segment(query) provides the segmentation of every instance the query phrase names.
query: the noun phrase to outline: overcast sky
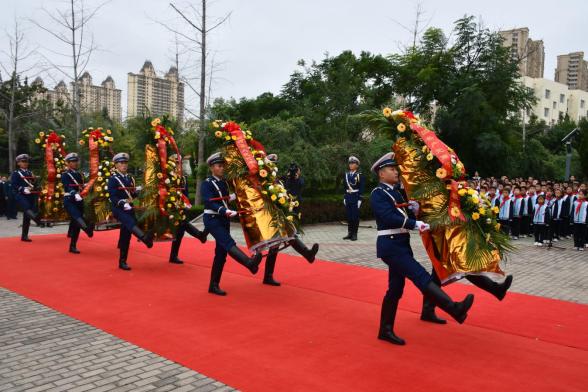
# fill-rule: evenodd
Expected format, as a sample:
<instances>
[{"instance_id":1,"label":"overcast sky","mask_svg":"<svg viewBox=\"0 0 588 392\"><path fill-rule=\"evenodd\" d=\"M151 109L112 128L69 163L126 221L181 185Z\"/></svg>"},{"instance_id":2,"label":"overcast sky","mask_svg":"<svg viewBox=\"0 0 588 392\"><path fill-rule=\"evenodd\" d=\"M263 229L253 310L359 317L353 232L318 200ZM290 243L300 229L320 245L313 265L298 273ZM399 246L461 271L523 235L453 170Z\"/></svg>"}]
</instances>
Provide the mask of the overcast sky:
<instances>
[{"instance_id":1,"label":"overcast sky","mask_svg":"<svg viewBox=\"0 0 588 392\"><path fill-rule=\"evenodd\" d=\"M215 72L216 80L213 86L213 97L253 97L265 91L277 93L297 66L298 59L321 60L326 52L334 56L344 50L351 50L357 53L363 50L384 54L398 52L401 46L412 41L411 34L396 23L414 24L416 1L378 0L297 0L293 1L271 0L215 0L210 2L209 15L218 17L233 12L228 22L213 32L209 42L217 63L223 65ZM164 28L163 23L189 33L185 23L176 17L167 0L111 0L100 11L89 27L101 50L95 53L87 69L96 85L109 75L113 77L118 88L123 89L123 111L126 111L127 72L138 72L146 59L151 60L158 73L166 72L171 65L174 51L173 34ZM453 22L467 13L482 17L485 25L494 30L528 26L532 39L544 39L546 55L545 78L553 79L557 55L574 51L588 51L588 1L582 0L539 1L535 0L447 0L443 1L425 0L421 2L425 14L422 18L431 26L450 31ZM10 28L15 17L23 19L27 39L34 45L40 45L53 61L60 61L51 51L68 51L57 40L25 20L31 18L46 26L51 24L41 7L50 10L64 5L63 0L0 0L0 24L5 29ZM4 34L0 37L0 50L7 49L7 40ZM184 0L172 0L181 8L189 3ZM188 60L199 61L184 56L179 59L182 67ZM89 6L99 4L99 0L86 0ZM52 87L53 83L45 76L46 84ZM194 101L194 96L188 93L188 99ZM200 0L191 0L196 6Z\"/></svg>"}]
</instances>

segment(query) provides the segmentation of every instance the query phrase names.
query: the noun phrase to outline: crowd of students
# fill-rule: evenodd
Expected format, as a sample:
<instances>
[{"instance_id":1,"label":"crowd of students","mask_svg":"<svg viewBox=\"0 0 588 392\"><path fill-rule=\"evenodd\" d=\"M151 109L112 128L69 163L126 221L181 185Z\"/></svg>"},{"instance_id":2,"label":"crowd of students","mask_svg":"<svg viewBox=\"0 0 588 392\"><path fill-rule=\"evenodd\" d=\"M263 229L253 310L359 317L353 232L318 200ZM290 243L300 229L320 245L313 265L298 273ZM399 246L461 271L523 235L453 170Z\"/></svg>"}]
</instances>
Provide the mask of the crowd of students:
<instances>
[{"instance_id":1,"label":"crowd of students","mask_svg":"<svg viewBox=\"0 0 588 392\"><path fill-rule=\"evenodd\" d=\"M554 242L573 237L574 250L583 251L588 245L588 234L587 217L588 213L587 188L586 183L579 182L572 176L569 181L552 181L535 179L531 177L526 179L502 177L480 178L476 173L471 180L471 185L487 196L498 211L501 229L515 240L525 237L534 237L534 246L551 246Z\"/></svg>"}]
</instances>

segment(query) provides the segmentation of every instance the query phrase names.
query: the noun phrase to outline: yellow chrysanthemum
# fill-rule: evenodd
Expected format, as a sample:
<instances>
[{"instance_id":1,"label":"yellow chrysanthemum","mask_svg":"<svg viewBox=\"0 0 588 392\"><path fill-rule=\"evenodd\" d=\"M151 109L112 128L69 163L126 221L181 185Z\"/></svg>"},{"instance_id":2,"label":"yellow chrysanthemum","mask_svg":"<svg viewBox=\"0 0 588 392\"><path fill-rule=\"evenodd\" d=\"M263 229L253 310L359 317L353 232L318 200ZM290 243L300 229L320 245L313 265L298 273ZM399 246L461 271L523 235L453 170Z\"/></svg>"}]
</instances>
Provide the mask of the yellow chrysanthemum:
<instances>
[{"instance_id":1,"label":"yellow chrysanthemum","mask_svg":"<svg viewBox=\"0 0 588 392\"><path fill-rule=\"evenodd\" d=\"M478 220L480 218L480 214L475 212L472 215L472 219L474 220Z\"/></svg>"},{"instance_id":2,"label":"yellow chrysanthemum","mask_svg":"<svg viewBox=\"0 0 588 392\"><path fill-rule=\"evenodd\" d=\"M402 123L401 123L397 125L397 130L402 133L403 132L406 130L406 126Z\"/></svg>"},{"instance_id":3,"label":"yellow chrysanthemum","mask_svg":"<svg viewBox=\"0 0 588 392\"><path fill-rule=\"evenodd\" d=\"M495 206L492 208L492 211L496 214L498 214L500 210L499 211L499 207Z\"/></svg>"},{"instance_id":4,"label":"yellow chrysanthemum","mask_svg":"<svg viewBox=\"0 0 588 392\"><path fill-rule=\"evenodd\" d=\"M461 214L461 212L459 208L455 206L451 208L451 215L454 217L459 217Z\"/></svg>"},{"instance_id":5,"label":"yellow chrysanthemum","mask_svg":"<svg viewBox=\"0 0 588 392\"><path fill-rule=\"evenodd\" d=\"M495 225L495 229L498 231L499 229L500 231L501 225L500 223L496 223Z\"/></svg>"},{"instance_id":6,"label":"yellow chrysanthemum","mask_svg":"<svg viewBox=\"0 0 588 392\"><path fill-rule=\"evenodd\" d=\"M428 151L428 148L425 144L422 148L422 152L425 153Z\"/></svg>"},{"instance_id":7,"label":"yellow chrysanthemum","mask_svg":"<svg viewBox=\"0 0 588 392\"><path fill-rule=\"evenodd\" d=\"M479 198L475 196L474 195L471 199L474 204L478 204L479 202Z\"/></svg>"},{"instance_id":8,"label":"yellow chrysanthemum","mask_svg":"<svg viewBox=\"0 0 588 392\"><path fill-rule=\"evenodd\" d=\"M444 179L447 175L447 171L443 168L438 168L436 172L436 176L441 179Z\"/></svg>"},{"instance_id":9,"label":"yellow chrysanthemum","mask_svg":"<svg viewBox=\"0 0 588 392\"><path fill-rule=\"evenodd\" d=\"M237 139L237 137L235 136L231 136L231 139L234 141L238 140Z\"/></svg>"},{"instance_id":10,"label":"yellow chrysanthemum","mask_svg":"<svg viewBox=\"0 0 588 392\"><path fill-rule=\"evenodd\" d=\"M35 138L35 143L38 144L40 144L41 141L38 137L36 140Z\"/></svg>"},{"instance_id":11,"label":"yellow chrysanthemum","mask_svg":"<svg viewBox=\"0 0 588 392\"><path fill-rule=\"evenodd\" d=\"M84 140L80 140L79 143L80 145L84 145L85 143L85 141Z\"/></svg>"},{"instance_id":12,"label":"yellow chrysanthemum","mask_svg":"<svg viewBox=\"0 0 588 392\"><path fill-rule=\"evenodd\" d=\"M222 137L222 133L221 131L217 131L216 130L215 135L217 138L221 138Z\"/></svg>"},{"instance_id":13,"label":"yellow chrysanthemum","mask_svg":"<svg viewBox=\"0 0 588 392\"><path fill-rule=\"evenodd\" d=\"M294 216L292 215L288 215L287 218L288 221L292 221L294 220Z\"/></svg>"},{"instance_id":14,"label":"yellow chrysanthemum","mask_svg":"<svg viewBox=\"0 0 588 392\"><path fill-rule=\"evenodd\" d=\"M383 109L383 115L386 117L390 117L392 114L392 110L388 107L387 107Z\"/></svg>"},{"instance_id":15,"label":"yellow chrysanthemum","mask_svg":"<svg viewBox=\"0 0 588 392\"><path fill-rule=\"evenodd\" d=\"M97 188L96 186L96 191L99 192L103 191L102 190L102 188L98 186Z\"/></svg>"},{"instance_id":16,"label":"yellow chrysanthemum","mask_svg":"<svg viewBox=\"0 0 588 392\"><path fill-rule=\"evenodd\" d=\"M475 190L470 188L471 189L467 189L469 190L467 191L469 195L473 195L475 194Z\"/></svg>"},{"instance_id":17,"label":"yellow chrysanthemum","mask_svg":"<svg viewBox=\"0 0 588 392\"><path fill-rule=\"evenodd\" d=\"M280 199L278 200L280 204L284 204L286 203L286 199L284 197L280 197L282 198L278 198Z\"/></svg>"},{"instance_id":18,"label":"yellow chrysanthemum","mask_svg":"<svg viewBox=\"0 0 588 392\"><path fill-rule=\"evenodd\" d=\"M225 135L225 140L230 141L231 139L231 137L227 135L226 137Z\"/></svg>"},{"instance_id":19,"label":"yellow chrysanthemum","mask_svg":"<svg viewBox=\"0 0 588 392\"><path fill-rule=\"evenodd\" d=\"M271 195L271 200L274 201L277 199L277 196L274 194Z\"/></svg>"},{"instance_id":20,"label":"yellow chrysanthemum","mask_svg":"<svg viewBox=\"0 0 588 392\"><path fill-rule=\"evenodd\" d=\"M156 175L158 179L162 179L163 178L163 174L161 173L157 173Z\"/></svg>"},{"instance_id":21,"label":"yellow chrysanthemum","mask_svg":"<svg viewBox=\"0 0 588 392\"><path fill-rule=\"evenodd\" d=\"M433 155L432 153L428 153L426 159L427 157L428 162L429 161L433 160Z\"/></svg>"},{"instance_id":22,"label":"yellow chrysanthemum","mask_svg":"<svg viewBox=\"0 0 588 392\"><path fill-rule=\"evenodd\" d=\"M486 213L486 212L485 208L479 208L478 212L479 212L480 215L485 215Z\"/></svg>"},{"instance_id":23,"label":"yellow chrysanthemum","mask_svg":"<svg viewBox=\"0 0 588 392\"><path fill-rule=\"evenodd\" d=\"M155 127L161 123L161 122L160 118L155 118L155 119L151 121L151 126Z\"/></svg>"},{"instance_id":24,"label":"yellow chrysanthemum","mask_svg":"<svg viewBox=\"0 0 588 392\"><path fill-rule=\"evenodd\" d=\"M267 177L268 173L266 170L263 169L259 171L259 175L264 178Z\"/></svg>"},{"instance_id":25,"label":"yellow chrysanthemum","mask_svg":"<svg viewBox=\"0 0 588 392\"><path fill-rule=\"evenodd\" d=\"M467 191L464 189L460 189L458 192L459 196L463 196L465 195Z\"/></svg>"},{"instance_id":26,"label":"yellow chrysanthemum","mask_svg":"<svg viewBox=\"0 0 588 392\"><path fill-rule=\"evenodd\" d=\"M42 137L46 134L43 132L39 132L39 136Z\"/></svg>"}]
</instances>

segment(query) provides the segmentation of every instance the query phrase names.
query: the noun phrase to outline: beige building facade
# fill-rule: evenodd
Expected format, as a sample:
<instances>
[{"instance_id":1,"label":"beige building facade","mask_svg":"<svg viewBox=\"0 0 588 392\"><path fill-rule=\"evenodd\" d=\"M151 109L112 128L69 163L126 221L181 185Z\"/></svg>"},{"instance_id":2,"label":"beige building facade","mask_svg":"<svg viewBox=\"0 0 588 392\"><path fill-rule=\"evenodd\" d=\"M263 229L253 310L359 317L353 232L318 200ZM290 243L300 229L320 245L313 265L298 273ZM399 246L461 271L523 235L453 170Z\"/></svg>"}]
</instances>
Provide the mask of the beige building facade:
<instances>
[{"instance_id":1,"label":"beige building facade","mask_svg":"<svg viewBox=\"0 0 588 392\"><path fill-rule=\"evenodd\" d=\"M512 59L518 62L520 75L535 78L543 78L544 74L545 54L544 45L542 40L532 40L529 36L529 29L525 27L510 30L500 31L499 33L504 40L503 45L511 48L511 55Z\"/></svg>"},{"instance_id":2,"label":"beige building facade","mask_svg":"<svg viewBox=\"0 0 588 392\"><path fill-rule=\"evenodd\" d=\"M581 90L588 91L588 62L584 58L584 52L574 52L567 54L557 56L557 67L555 71L555 81L565 84L572 90L576 89Z\"/></svg>"},{"instance_id":3,"label":"beige building facade","mask_svg":"<svg viewBox=\"0 0 588 392\"><path fill-rule=\"evenodd\" d=\"M132 117L149 115L154 116L167 114L176 119L180 124L183 122L184 108L184 85L179 79L178 69L172 66L167 73L162 77L158 77L152 64L150 61L146 61L138 74L132 73L128 73L128 116Z\"/></svg>"}]
</instances>

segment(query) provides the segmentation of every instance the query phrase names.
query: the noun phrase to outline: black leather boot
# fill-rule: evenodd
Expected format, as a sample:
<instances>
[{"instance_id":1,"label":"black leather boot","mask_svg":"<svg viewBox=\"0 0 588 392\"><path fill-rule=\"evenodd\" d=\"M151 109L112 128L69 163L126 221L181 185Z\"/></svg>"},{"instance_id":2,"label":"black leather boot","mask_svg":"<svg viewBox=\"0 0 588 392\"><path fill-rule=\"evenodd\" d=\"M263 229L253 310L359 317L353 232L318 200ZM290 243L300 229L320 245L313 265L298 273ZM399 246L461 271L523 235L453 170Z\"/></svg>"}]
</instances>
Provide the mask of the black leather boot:
<instances>
[{"instance_id":1,"label":"black leather boot","mask_svg":"<svg viewBox=\"0 0 588 392\"><path fill-rule=\"evenodd\" d=\"M473 303L474 298L473 294L468 294L462 302L454 302L436 283L430 282L423 291L423 294L429 297L436 305L449 314L459 323L462 324L467 317L467 313Z\"/></svg>"},{"instance_id":2,"label":"black leather boot","mask_svg":"<svg viewBox=\"0 0 588 392\"><path fill-rule=\"evenodd\" d=\"M382 303L380 324L378 336L378 339L386 341L398 345L404 345L406 344L405 340L395 335L394 330L394 325L396 313L397 313L398 301L393 299L388 296L385 296Z\"/></svg>"},{"instance_id":3,"label":"black leather boot","mask_svg":"<svg viewBox=\"0 0 588 392\"><path fill-rule=\"evenodd\" d=\"M180 245L181 245L181 240L180 242L177 238L172 241L169 262L175 264L183 264L184 262L178 257Z\"/></svg>"},{"instance_id":4,"label":"black leather boot","mask_svg":"<svg viewBox=\"0 0 588 392\"><path fill-rule=\"evenodd\" d=\"M353 241L357 241L358 237L357 238L358 228L359 224L358 223L354 223L352 226L352 230L350 240Z\"/></svg>"},{"instance_id":5,"label":"black leather boot","mask_svg":"<svg viewBox=\"0 0 588 392\"><path fill-rule=\"evenodd\" d=\"M207 240L207 234L205 231L201 231L195 227L195 226L188 222L186 222L185 225L185 229L187 233L196 238L202 243L205 243Z\"/></svg>"},{"instance_id":6,"label":"black leather boot","mask_svg":"<svg viewBox=\"0 0 588 392\"><path fill-rule=\"evenodd\" d=\"M435 312L435 306L434 302L430 300L427 296L423 295L423 301L422 310L420 320L438 324L446 324L447 321L438 317ZM441 287L441 283L434 269L431 276L432 282Z\"/></svg>"},{"instance_id":7,"label":"black leather boot","mask_svg":"<svg viewBox=\"0 0 588 392\"><path fill-rule=\"evenodd\" d=\"M122 250L121 248L120 252L119 263L119 269L125 270L126 271L130 271L131 269L131 267L127 265L127 261L128 249L126 250Z\"/></svg>"},{"instance_id":8,"label":"black leather boot","mask_svg":"<svg viewBox=\"0 0 588 392\"><path fill-rule=\"evenodd\" d=\"M23 218L21 236L21 241L26 242L32 242L32 241L28 236L28 234L30 226L30 217L26 214Z\"/></svg>"},{"instance_id":9,"label":"black leather boot","mask_svg":"<svg viewBox=\"0 0 588 392\"><path fill-rule=\"evenodd\" d=\"M309 263L313 263L315 261L315 257L319 249L319 244L314 243L311 249L307 248L305 244L297 237L296 237L289 242L293 249L305 258Z\"/></svg>"},{"instance_id":10,"label":"black leather boot","mask_svg":"<svg viewBox=\"0 0 588 392\"><path fill-rule=\"evenodd\" d=\"M351 224L348 224L348 232L346 236L342 238L344 239L342 240L350 240L352 236L352 233Z\"/></svg>"},{"instance_id":11,"label":"black leather boot","mask_svg":"<svg viewBox=\"0 0 588 392\"><path fill-rule=\"evenodd\" d=\"M78 217L80 218L76 218L75 221L80 228L80 229L84 231L89 238L92 238L93 236L93 226L89 226L84 220L82 217Z\"/></svg>"},{"instance_id":12,"label":"black leather boot","mask_svg":"<svg viewBox=\"0 0 588 392\"><path fill-rule=\"evenodd\" d=\"M228 294L220 288L220 281L224 265L224 262L218 262L215 260L212 267L211 274L210 282L208 291L209 293L221 296L225 296Z\"/></svg>"},{"instance_id":13,"label":"black leather boot","mask_svg":"<svg viewBox=\"0 0 588 392\"><path fill-rule=\"evenodd\" d=\"M144 233L138 226L134 226L131 231L137 238L147 246L147 248L152 248L153 244L153 237L151 233Z\"/></svg>"},{"instance_id":14,"label":"black leather boot","mask_svg":"<svg viewBox=\"0 0 588 392\"><path fill-rule=\"evenodd\" d=\"M28 216L32 221L34 221L37 226L43 226L43 224L39 218L38 219L38 214L33 211L29 209L24 211L24 214Z\"/></svg>"},{"instance_id":15,"label":"black leather boot","mask_svg":"<svg viewBox=\"0 0 588 392\"><path fill-rule=\"evenodd\" d=\"M274 286L281 286L280 282L276 281L273 276L276 261L278 252L277 250L270 249L268 254L266 258L264 275L263 284Z\"/></svg>"},{"instance_id":16,"label":"black leather boot","mask_svg":"<svg viewBox=\"0 0 588 392\"><path fill-rule=\"evenodd\" d=\"M476 286L486 291L495 296L498 300L502 301L506 294L512 283L513 278L512 274L507 276L503 283L499 283L495 282L487 276L479 275L469 275L465 278Z\"/></svg>"},{"instance_id":17,"label":"black leather boot","mask_svg":"<svg viewBox=\"0 0 588 392\"><path fill-rule=\"evenodd\" d=\"M252 274L257 274L262 258L262 254L258 252L253 255L253 257L249 257L236 246L234 246L227 252L231 257L244 266L249 269Z\"/></svg>"},{"instance_id":18,"label":"black leather boot","mask_svg":"<svg viewBox=\"0 0 588 392\"><path fill-rule=\"evenodd\" d=\"M77 242L79 235L79 231L75 231L77 232L72 232L70 239L70 243L69 252L75 254L80 254L80 252L77 248Z\"/></svg>"}]
</instances>

